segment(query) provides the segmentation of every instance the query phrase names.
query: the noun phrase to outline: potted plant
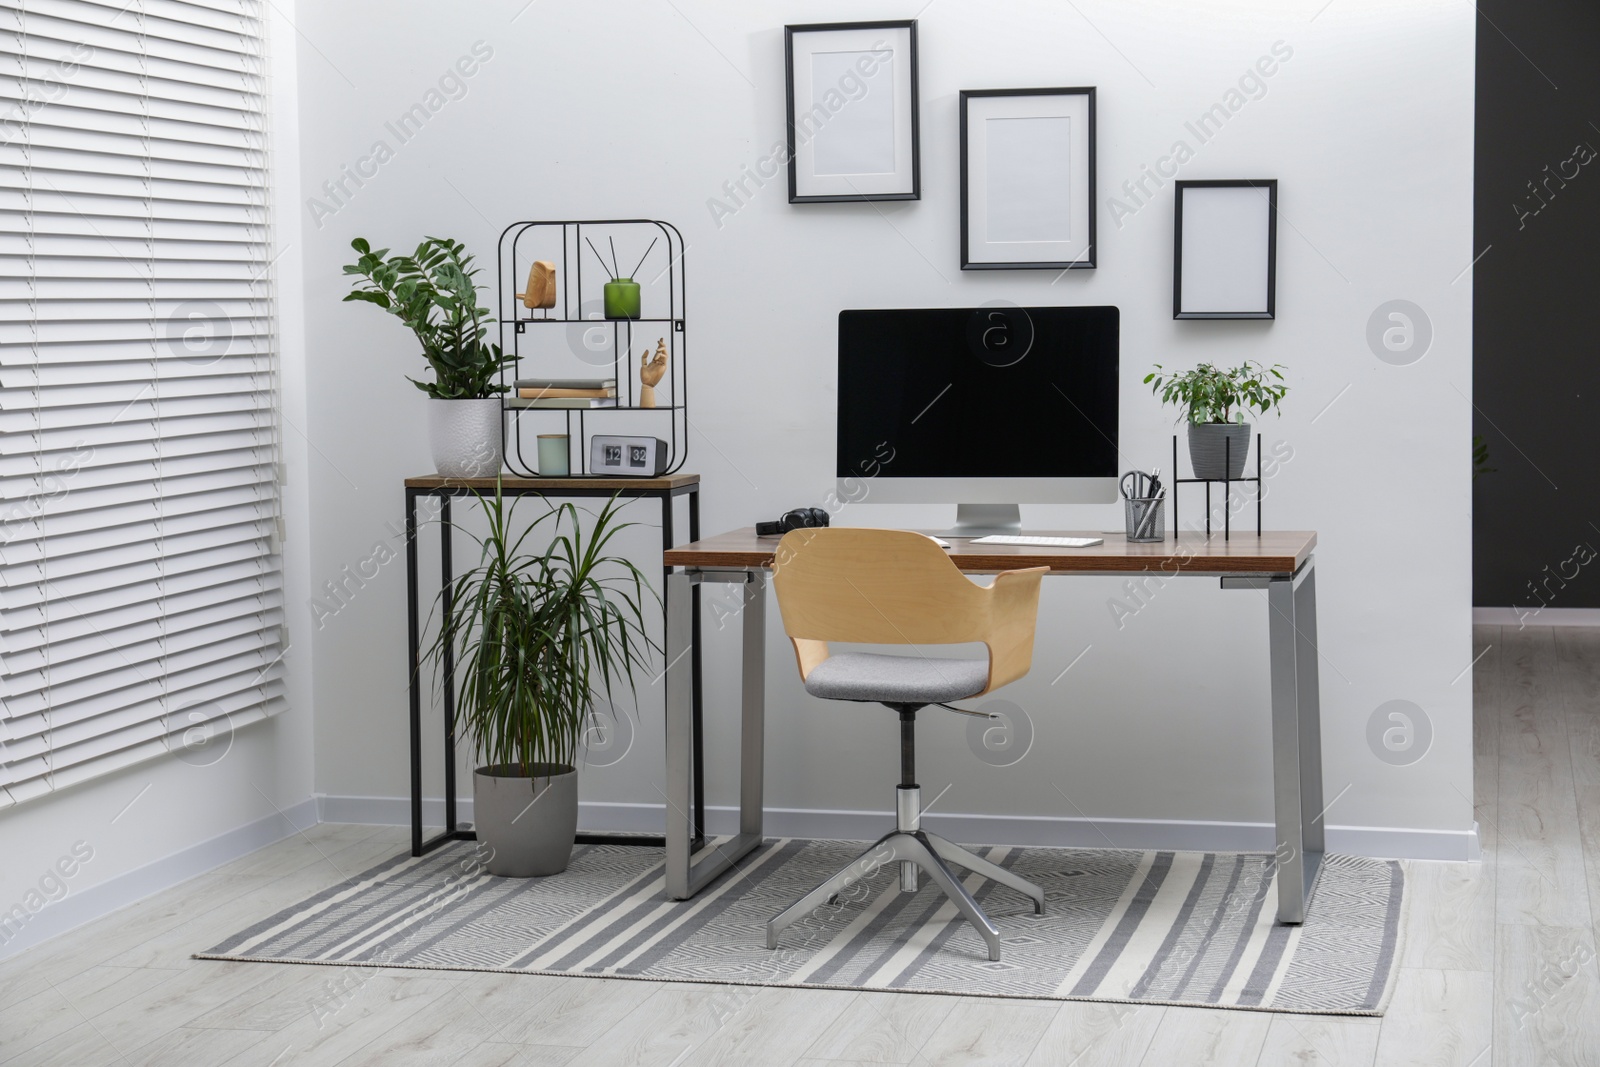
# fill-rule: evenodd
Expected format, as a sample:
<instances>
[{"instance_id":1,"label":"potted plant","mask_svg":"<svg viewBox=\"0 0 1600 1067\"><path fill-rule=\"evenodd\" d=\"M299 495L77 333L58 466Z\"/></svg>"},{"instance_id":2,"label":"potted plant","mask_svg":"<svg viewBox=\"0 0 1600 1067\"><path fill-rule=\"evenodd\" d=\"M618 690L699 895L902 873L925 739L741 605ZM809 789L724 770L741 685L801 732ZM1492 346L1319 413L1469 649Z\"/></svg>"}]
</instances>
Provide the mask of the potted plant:
<instances>
[{"instance_id":1,"label":"potted plant","mask_svg":"<svg viewBox=\"0 0 1600 1067\"><path fill-rule=\"evenodd\" d=\"M460 724L480 763L474 774L474 825L491 852L490 874L523 877L557 874L568 866L576 832L578 809L576 758L580 735L598 697L610 699L615 682L633 688L633 670L656 645L646 634L642 611L649 584L632 562L605 552L614 535L635 524L616 521L618 501L613 497L586 529L572 503L552 506L518 534L512 529L516 502L506 506L497 482L494 496L479 494L487 523L479 563L440 592L441 626L426 656L438 664L449 650L458 658ZM524 550L529 537L547 531L549 544L540 551Z\"/></svg>"},{"instance_id":2,"label":"potted plant","mask_svg":"<svg viewBox=\"0 0 1600 1067\"><path fill-rule=\"evenodd\" d=\"M1248 359L1236 367L1224 370L1206 362L1184 373L1169 373L1160 363L1143 380L1164 403L1183 405L1192 467L1196 478L1236 479L1242 476L1250 444L1251 425L1244 421L1247 410L1263 415L1270 410L1279 411L1288 388L1283 382L1282 365L1265 366Z\"/></svg>"},{"instance_id":3,"label":"potted plant","mask_svg":"<svg viewBox=\"0 0 1600 1067\"><path fill-rule=\"evenodd\" d=\"M1497 472L1496 468L1488 467L1489 453L1487 444L1483 435L1472 435L1472 481L1484 474Z\"/></svg>"},{"instance_id":4,"label":"potted plant","mask_svg":"<svg viewBox=\"0 0 1600 1067\"><path fill-rule=\"evenodd\" d=\"M485 342L489 326L494 321L487 308L478 306L477 268L461 243L429 236L409 255L388 256L388 249L372 250L367 240L358 237L350 243L360 258L343 269L345 274L358 276L355 289L343 299L373 303L397 317L415 336L435 377L431 383L408 378L431 398L428 417L430 447L437 472L445 477L484 477L498 474L503 464L503 409L499 395L507 389L496 380L502 367L514 362L515 356L504 356L499 345Z\"/></svg>"}]
</instances>

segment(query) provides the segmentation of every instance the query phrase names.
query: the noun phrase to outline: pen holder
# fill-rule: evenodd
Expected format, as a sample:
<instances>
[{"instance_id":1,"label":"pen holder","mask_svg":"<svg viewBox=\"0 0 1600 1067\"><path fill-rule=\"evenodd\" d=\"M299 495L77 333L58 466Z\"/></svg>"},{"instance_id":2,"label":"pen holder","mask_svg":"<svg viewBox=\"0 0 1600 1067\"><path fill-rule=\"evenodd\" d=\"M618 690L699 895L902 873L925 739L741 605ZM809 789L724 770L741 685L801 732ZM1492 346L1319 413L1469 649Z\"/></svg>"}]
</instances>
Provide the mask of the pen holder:
<instances>
[{"instance_id":1,"label":"pen holder","mask_svg":"<svg viewBox=\"0 0 1600 1067\"><path fill-rule=\"evenodd\" d=\"M1164 497L1125 498L1126 540L1135 543L1160 542L1165 540Z\"/></svg>"}]
</instances>

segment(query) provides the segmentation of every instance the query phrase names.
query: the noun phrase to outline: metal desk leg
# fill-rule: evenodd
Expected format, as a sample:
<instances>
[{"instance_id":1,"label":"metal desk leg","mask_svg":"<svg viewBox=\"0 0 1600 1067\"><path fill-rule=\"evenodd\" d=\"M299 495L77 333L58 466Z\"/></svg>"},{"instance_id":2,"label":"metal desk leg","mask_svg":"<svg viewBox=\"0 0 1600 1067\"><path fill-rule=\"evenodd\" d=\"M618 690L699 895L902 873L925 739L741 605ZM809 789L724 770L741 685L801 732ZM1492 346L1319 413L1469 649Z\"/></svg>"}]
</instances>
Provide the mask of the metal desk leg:
<instances>
[{"instance_id":1,"label":"metal desk leg","mask_svg":"<svg viewBox=\"0 0 1600 1067\"><path fill-rule=\"evenodd\" d=\"M752 571L743 589L741 720L740 840L751 838L750 847L759 844L763 835L764 781L764 718L766 576L764 571Z\"/></svg>"},{"instance_id":2,"label":"metal desk leg","mask_svg":"<svg viewBox=\"0 0 1600 1067\"><path fill-rule=\"evenodd\" d=\"M766 576L764 571L688 572L678 571L668 578L666 752L667 789L665 890L671 899L687 899L721 875L762 842L763 834L764 699ZM690 585L705 582L737 583L742 589L742 680L740 818L739 834L730 841L714 846L711 854L691 865L695 767L692 672L673 667L692 651Z\"/></svg>"},{"instance_id":3,"label":"metal desk leg","mask_svg":"<svg viewBox=\"0 0 1600 1067\"><path fill-rule=\"evenodd\" d=\"M665 726L666 804L665 819L665 873L667 894L674 899L687 898L692 835L692 779L699 769L694 766L692 739L692 683L684 671L675 669L689 650L691 613L690 606L691 581L687 572L677 570L666 577L665 678L666 689Z\"/></svg>"},{"instance_id":4,"label":"metal desk leg","mask_svg":"<svg viewBox=\"0 0 1600 1067\"><path fill-rule=\"evenodd\" d=\"M692 636L691 663L693 682L693 743L698 765L694 777L694 847L697 849L704 846L706 830L703 766L700 765L704 750L703 735L703 717L702 632L702 595L700 585L694 584L693 589L691 630ZM700 540L699 493L697 486L688 493L689 538L692 542Z\"/></svg>"},{"instance_id":5,"label":"metal desk leg","mask_svg":"<svg viewBox=\"0 0 1600 1067\"><path fill-rule=\"evenodd\" d=\"M1296 575L1268 581L1270 663L1278 880L1278 922L1302 923L1325 851L1316 623L1314 560L1308 559Z\"/></svg>"}]
</instances>

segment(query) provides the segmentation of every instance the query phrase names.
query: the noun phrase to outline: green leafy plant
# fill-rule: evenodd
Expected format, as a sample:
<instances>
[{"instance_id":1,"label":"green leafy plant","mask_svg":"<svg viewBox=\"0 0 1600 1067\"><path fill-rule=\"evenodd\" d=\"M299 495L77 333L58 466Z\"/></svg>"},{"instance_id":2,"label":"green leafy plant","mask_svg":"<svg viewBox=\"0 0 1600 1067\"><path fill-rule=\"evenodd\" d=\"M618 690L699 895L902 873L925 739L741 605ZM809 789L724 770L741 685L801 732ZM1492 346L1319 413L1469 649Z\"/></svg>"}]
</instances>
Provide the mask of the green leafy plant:
<instances>
[{"instance_id":1,"label":"green leafy plant","mask_svg":"<svg viewBox=\"0 0 1600 1067\"><path fill-rule=\"evenodd\" d=\"M570 503L550 507L519 533L513 531L517 499L507 506L497 483L495 495L478 494L488 523L478 566L459 576L440 594L441 626L425 656L436 664L452 649L458 657L460 724L484 765L517 767L520 775L531 775L543 765L572 766L585 721L599 695L611 699L613 684L633 685L633 671L657 645L647 635L642 617L646 597L655 597L642 573L629 560L605 552L615 535L635 524L616 521L620 502L612 497L585 532L579 511ZM548 545L541 551L523 550L535 533L549 533Z\"/></svg>"},{"instance_id":2,"label":"green leafy plant","mask_svg":"<svg viewBox=\"0 0 1600 1067\"><path fill-rule=\"evenodd\" d=\"M1473 464L1472 475L1474 482L1480 475L1497 472L1497 468L1487 466L1489 455L1488 445L1483 435L1472 435L1472 458Z\"/></svg>"},{"instance_id":3,"label":"green leafy plant","mask_svg":"<svg viewBox=\"0 0 1600 1067\"><path fill-rule=\"evenodd\" d=\"M1168 372L1160 363L1143 380L1164 403L1181 405L1185 410L1184 421L1195 423L1243 423L1248 410L1265 415L1270 410L1281 410L1282 401L1288 390L1283 377L1281 364L1266 366L1247 360L1232 369L1222 369L1208 363L1202 363L1192 370L1180 373Z\"/></svg>"},{"instance_id":4,"label":"green leafy plant","mask_svg":"<svg viewBox=\"0 0 1600 1067\"><path fill-rule=\"evenodd\" d=\"M485 342L489 326L495 321L487 308L478 306L478 272L463 244L449 239L428 237L409 255L388 256L389 249L372 250L367 240L356 237L350 246L360 255L356 263L343 266L344 274L359 276L356 286L343 300L373 303L394 315L415 335L436 378L430 383L407 378L434 399L486 399L508 390L494 381L502 367L515 361L515 355L503 355L499 345Z\"/></svg>"}]
</instances>

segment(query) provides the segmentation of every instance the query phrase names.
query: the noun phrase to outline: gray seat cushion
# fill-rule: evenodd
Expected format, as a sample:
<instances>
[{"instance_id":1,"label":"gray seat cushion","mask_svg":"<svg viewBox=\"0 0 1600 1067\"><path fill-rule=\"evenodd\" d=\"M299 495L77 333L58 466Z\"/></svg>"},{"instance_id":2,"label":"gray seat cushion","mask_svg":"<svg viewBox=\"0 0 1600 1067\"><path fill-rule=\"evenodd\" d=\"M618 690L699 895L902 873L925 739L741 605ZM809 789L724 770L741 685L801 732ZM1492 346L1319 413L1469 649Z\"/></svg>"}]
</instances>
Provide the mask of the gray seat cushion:
<instances>
[{"instance_id":1,"label":"gray seat cushion","mask_svg":"<svg viewBox=\"0 0 1600 1067\"><path fill-rule=\"evenodd\" d=\"M973 696L986 687L989 670L988 660L955 659L858 653L844 653L832 656L815 667L805 681L805 688L811 694L824 699L900 703L925 703L946 702Z\"/></svg>"}]
</instances>

